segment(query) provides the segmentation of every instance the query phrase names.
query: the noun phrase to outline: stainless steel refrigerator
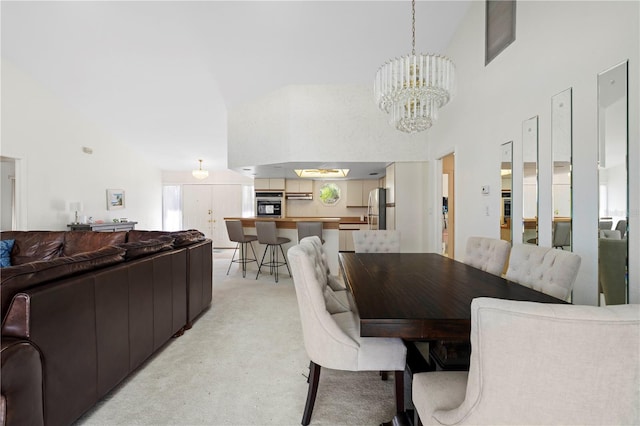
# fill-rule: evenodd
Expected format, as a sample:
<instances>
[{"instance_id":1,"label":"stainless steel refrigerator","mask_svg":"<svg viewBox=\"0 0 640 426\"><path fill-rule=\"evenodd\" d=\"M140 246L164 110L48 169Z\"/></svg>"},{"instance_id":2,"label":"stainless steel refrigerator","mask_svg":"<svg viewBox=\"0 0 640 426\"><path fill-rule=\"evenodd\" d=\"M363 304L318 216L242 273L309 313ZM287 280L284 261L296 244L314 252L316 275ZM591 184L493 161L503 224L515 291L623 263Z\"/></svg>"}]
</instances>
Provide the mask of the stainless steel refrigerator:
<instances>
[{"instance_id":1,"label":"stainless steel refrigerator","mask_svg":"<svg viewBox=\"0 0 640 426\"><path fill-rule=\"evenodd\" d=\"M375 188L369 193L367 214L369 229L376 230L386 230L386 188Z\"/></svg>"}]
</instances>

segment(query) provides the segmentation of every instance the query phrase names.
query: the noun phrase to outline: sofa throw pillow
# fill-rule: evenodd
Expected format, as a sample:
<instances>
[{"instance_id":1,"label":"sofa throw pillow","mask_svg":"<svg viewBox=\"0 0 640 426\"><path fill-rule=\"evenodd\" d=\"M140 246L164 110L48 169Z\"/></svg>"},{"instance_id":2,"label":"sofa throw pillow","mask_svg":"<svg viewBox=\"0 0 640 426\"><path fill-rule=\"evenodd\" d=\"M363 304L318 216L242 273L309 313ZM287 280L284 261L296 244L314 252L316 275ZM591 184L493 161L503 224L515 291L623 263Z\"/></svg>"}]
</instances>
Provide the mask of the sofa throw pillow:
<instances>
[{"instance_id":1,"label":"sofa throw pillow","mask_svg":"<svg viewBox=\"0 0 640 426\"><path fill-rule=\"evenodd\" d=\"M169 236L162 236L154 240L135 241L119 244L119 247L126 249L125 259L129 260L134 259L156 253L161 251L165 251L173 248L174 239Z\"/></svg>"},{"instance_id":2,"label":"sofa throw pillow","mask_svg":"<svg viewBox=\"0 0 640 426\"><path fill-rule=\"evenodd\" d=\"M11 266L11 252L14 245L15 240L11 240L0 240L0 268Z\"/></svg>"}]
</instances>

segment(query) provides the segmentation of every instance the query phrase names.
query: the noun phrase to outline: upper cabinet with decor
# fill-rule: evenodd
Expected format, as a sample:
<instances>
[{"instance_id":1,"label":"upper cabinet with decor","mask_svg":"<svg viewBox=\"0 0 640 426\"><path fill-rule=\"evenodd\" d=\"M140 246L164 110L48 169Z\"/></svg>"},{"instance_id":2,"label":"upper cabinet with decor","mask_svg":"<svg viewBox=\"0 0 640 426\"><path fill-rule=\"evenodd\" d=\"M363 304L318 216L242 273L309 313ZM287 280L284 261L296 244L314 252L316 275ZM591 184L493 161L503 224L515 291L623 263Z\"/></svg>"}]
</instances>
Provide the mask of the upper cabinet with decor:
<instances>
[{"instance_id":1,"label":"upper cabinet with decor","mask_svg":"<svg viewBox=\"0 0 640 426\"><path fill-rule=\"evenodd\" d=\"M378 179L372 179L370 180L351 180L347 181L347 207L357 207L359 208L368 206L368 199L370 191L378 187Z\"/></svg>"},{"instance_id":2,"label":"upper cabinet with decor","mask_svg":"<svg viewBox=\"0 0 640 426\"><path fill-rule=\"evenodd\" d=\"M269 179L254 179L254 186L256 191L263 190L276 190L285 191L285 179L281 178L271 178Z\"/></svg>"},{"instance_id":3,"label":"upper cabinet with decor","mask_svg":"<svg viewBox=\"0 0 640 426\"><path fill-rule=\"evenodd\" d=\"M285 190L288 193L313 193L313 180L303 179L286 179L286 183Z\"/></svg>"}]
</instances>

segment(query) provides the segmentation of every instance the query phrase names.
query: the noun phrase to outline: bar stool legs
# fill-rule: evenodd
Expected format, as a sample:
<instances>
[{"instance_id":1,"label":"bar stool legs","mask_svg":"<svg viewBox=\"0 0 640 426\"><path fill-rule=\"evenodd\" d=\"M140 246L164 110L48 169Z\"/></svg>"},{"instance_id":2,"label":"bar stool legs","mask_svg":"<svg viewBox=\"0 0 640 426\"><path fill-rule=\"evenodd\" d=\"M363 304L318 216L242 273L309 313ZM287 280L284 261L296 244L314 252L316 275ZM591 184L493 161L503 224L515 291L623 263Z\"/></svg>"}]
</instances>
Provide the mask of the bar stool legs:
<instances>
[{"instance_id":1,"label":"bar stool legs","mask_svg":"<svg viewBox=\"0 0 640 426\"><path fill-rule=\"evenodd\" d=\"M249 240L244 242L238 242L235 249L233 254L232 259L228 268L227 275L229 275L230 268L233 263L242 263L242 274L244 279L246 276L246 267L247 263L256 262L257 264L257 257L254 250L253 246ZM246 246L249 245L254 257L253 259L247 257L247 251ZM240 255L238 259L235 259L235 256L238 250L240 247Z\"/></svg>"},{"instance_id":2,"label":"bar stool legs","mask_svg":"<svg viewBox=\"0 0 640 426\"><path fill-rule=\"evenodd\" d=\"M262 266L269 266L269 270L270 274L275 276L275 281L277 284L279 277L279 266L286 266L290 276L291 274L285 254L281 244L267 244L259 266L258 272L256 276L256 280L258 279ZM278 247L282 255L283 261L279 260ZM264 260L267 254L269 251L269 258L266 263Z\"/></svg>"}]
</instances>

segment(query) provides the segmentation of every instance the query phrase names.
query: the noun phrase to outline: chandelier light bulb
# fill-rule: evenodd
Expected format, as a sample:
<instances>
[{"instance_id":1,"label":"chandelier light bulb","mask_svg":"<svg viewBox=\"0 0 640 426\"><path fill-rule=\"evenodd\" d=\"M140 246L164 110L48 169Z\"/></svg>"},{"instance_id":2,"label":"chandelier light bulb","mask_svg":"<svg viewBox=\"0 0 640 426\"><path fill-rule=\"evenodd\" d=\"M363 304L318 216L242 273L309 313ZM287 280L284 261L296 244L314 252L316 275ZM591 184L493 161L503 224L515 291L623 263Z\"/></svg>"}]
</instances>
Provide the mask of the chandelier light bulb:
<instances>
[{"instance_id":1,"label":"chandelier light bulb","mask_svg":"<svg viewBox=\"0 0 640 426\"><path fill-rule=\"evenodd\" d=\"M203 170L202 167L202 161L204 160L199 159L199 168L192 171L192 175L197 179L204 179L208 177L209 173L207 170Z\"/></svg>"},{"instance_id":2,"label":"chandelier light bulb","mask_svg":"<svg viewBox=\"0 0 640 426\"><path fill-rule=\"evenodd\" d=\"M378 69L374 82L374 93L375 101L380 110L388 114L390 124L400 131L411 133L422 131L430 128L437 119L439 109L450 101L455 89L455 67L452 61L445 56L428 54L415 54L415 0L412 0L412 54L389 60Z\"/></svg>"}]
</instances>

